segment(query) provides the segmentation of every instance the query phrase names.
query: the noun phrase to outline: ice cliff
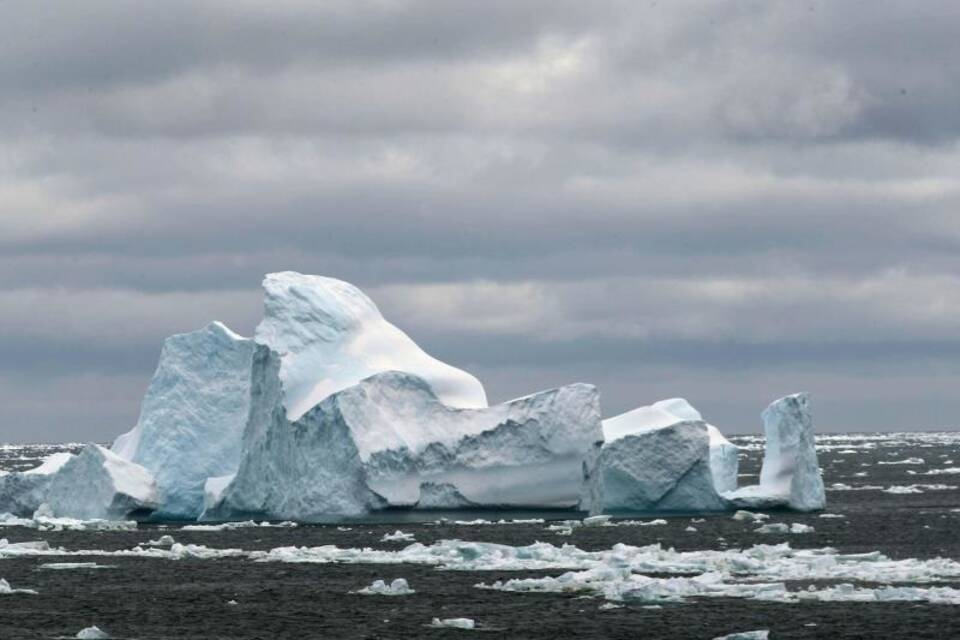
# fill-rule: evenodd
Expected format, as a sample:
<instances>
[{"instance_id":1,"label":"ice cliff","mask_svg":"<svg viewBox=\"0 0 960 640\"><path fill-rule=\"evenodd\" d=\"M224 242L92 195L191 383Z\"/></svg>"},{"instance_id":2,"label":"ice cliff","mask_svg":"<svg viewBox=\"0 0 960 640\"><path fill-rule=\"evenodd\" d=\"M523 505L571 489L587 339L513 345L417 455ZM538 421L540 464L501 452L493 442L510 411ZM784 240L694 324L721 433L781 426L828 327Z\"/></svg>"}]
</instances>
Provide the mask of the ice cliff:
<instances>
[{"instance_id":1,"label":"ice cliff","mask_svg":"<svg viewBox=\"0 0 960 640\"><path fill-rule=\"evenodd\" d=\"M762 415L766 440L759 485L750 486L725 493L725 497L738 507L764 508L785 507L801 511L810 511L824 508L826 503L825 492L816 453L811 414L809 395L804 392L782 398L770 404Z\"/></svg>"},{"instance_id":2,"label":"ice cliff","mask_svg":"<svg viewBox=\"0 0 960 640\"><path fill-rule=\"evenodd\" d=\"M255 343L236 334L220 322L212 322L204 328L193 332L171 336L164 343L158 367L143 400L138 424L129 432L117 438L111 450L119 456L142 466L153 475L157 483L162 505L159 516L195 519L203 510L204 485L207 478L235 472L240 461L243 432L250 408L250 374Z\"/></svg>"},{"instance_id":3,"label":"ice cliff","mask_svg":"<svg viewBox=\"0 0 960 640\"><path fill-rule=\"evenodd\" d=\"M726 440L715 427L704 422L700 413L684 399L674 398L645 406L603 421L604 442L597 455L592 473L585 466L582 508L593 514L633 511L720 511L728 506L719 493L727 487L736 487L738 464L737 448Z\"/></svg>"},{"instance_id":4,"label":"ice cliff","mask_svg":"<svg viewBox=\"0 0 960 640\"><path fill-rule=\"evenodd\" d=\"M598 395L591 385L578 384L544 392L485 409L454 408L440 401L427 381L413 374L393 371L376 374L329 396L294 422L283 412L280 356L262 345L255 356L250 417L244 437L244 456L236 476L211 489L206 518L264 517L314 520L333 515L356 515L382 507L456 508L466 506L575 506L579 496L582 460L601 437Z\"/></svg>"}]
</instances>

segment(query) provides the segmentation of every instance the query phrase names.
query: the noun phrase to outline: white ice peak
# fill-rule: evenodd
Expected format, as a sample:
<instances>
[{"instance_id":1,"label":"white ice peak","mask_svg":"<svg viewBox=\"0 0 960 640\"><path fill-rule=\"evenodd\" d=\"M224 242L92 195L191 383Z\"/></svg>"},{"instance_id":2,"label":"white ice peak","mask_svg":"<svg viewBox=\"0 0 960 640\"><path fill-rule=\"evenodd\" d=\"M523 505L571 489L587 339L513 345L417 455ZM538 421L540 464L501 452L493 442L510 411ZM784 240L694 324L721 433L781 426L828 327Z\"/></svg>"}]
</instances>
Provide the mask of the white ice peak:
<instances>
[{"instance_id":1,"label":"white ice peak","mask_svg":"<svg viewBox=\"0 0 960 640\"><path fill-rule=\"evenodd\" d=\"M333 278L288 272L267 274L263 283L265 292L264 317L256 329L255 340L281 354L281 373L288 419L296 420L325 398L374 374L391 370L411 373L425 380L442 402L452 407L477 408L487 407L486 395L480 382L468 373L437 360L426 353L403 332L385 319L371 299L353 285Z\"/></svg>"}]
</instances>

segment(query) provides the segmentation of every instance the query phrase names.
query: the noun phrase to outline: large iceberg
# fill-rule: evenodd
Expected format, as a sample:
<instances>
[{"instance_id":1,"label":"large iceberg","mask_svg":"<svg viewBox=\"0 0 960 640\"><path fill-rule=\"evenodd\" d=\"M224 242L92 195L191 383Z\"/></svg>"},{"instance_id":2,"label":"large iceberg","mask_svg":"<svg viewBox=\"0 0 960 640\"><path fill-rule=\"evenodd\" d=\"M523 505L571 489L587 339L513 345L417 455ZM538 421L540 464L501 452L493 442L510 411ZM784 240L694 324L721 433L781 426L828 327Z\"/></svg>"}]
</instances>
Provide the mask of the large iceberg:
<instances>
[{"instance_id":1,"label":"large iceberg","mask_svg":"<svg viewBox=\"0 0 960 640\"><path fill-rule=\"evenodd\" d=\"M783 507L801 511L810 511L824 508L826 503L825 492L816 453L808 393L799 393L782 398L770 404L762 415L766 440L759 485L750 486L726 493L725 497L738 507L766 508Z\"/></svg>"},{"instance_id":2,"label":"large iceberg","mask_svg":"<svg viewBox=\"0 0 960 640\"><path fill-rule=\"evenodd\" d=\"M114 454L145 467L156 479L162 505L158 516L195 519L203 510L204 485L207 478L234 473L239 465L243 433L250 408L250 379L254 342L238 335L221 323L213 322L204 328L193 332L171 336L164 343L159 364L143 401L137 425L129 432L117 438L112 447Z\"/></svg>"},{"instance_id":3,"label":"large iceberg","mask_svg":"<svg viewBox=\"0 0 960 640\"><path fill-rule=\"evenodd\" d=\"M251 412L244 437L244 456L236 476L213 482L206 518L264 517L309 520L338 515L355 515L385 507L458 508L466 506L535 506L574 507L579 500L581 467L586 454L602 437L596 388L579 383L536 394L492 407L477 409L457 408L444 404L426 380L410 373L390 371L373 375L324 399L297 420L291 421L283 409L280 356L262 345L254 358Z\"/></svg>"},{"instance_id":4,"label":"large iceberg","mask_svg":"<svg viewBox=\"0 0 960 640\"><path fill-rule=\"evenodd\" d=\"M806 395L791 396L775 403L763 414L768 441L760 486L737 490L738 449L682 398L668 399L601 422L598 392L591 384L573 384L488 407L483 386L472 375L432 358L382 315L372 301L354 286L336 279L285 272L266 275L264 317L250 340L217 323L167 339L134 429L116 439L111 451L92 444L76 456L56 457L33 471L0 475L0 510L27 517L42 506L57 516L79 518L121 518L151 513L157 518L226 519L258 517L307 520L360 515L383 508L446 509L511 507L585 508L593 513L616 511L711 511L737 506L784 506L804 510L823 507L823 485L819 475Z\"/></svg>"},{"instance_id":5,"label":"large iceberg","mask_svg":"<svg viewBox=\"0 0 960 640\"><path fill-rule=\"evenodd\" d=\"M384 319L377 307L363 292L351 284L331 278L288 272L267 274L263 284L265 292L264 317L255 332L255 341L271 348L281 355L280 377L283 383L284 399L289 419L296 420L328 396L355 384L377 373L394 370L413 374L425 380L440 400L451 407L478 408L487 406L485 391L479 381L468 373L435 359L426 353L402 331Z\"/></svg>"},{"instance_id":6,"label":"large iceberg","mask_svg":"<svg viewBox=\"0 0 960 640\"><path fill-rule=\"evenodd\" d=\"M147 515L160 506L160 496L152 476L141 466L123 459L106 448L90 443L77 455L70 458L53 475L45 497L49 515L81 519L122 519L132 515Z\"/></svg>"},{"instance_id":7,"label":"large iceberg","mask_svg":"<svg viewBox=\"0 0 960 640\"><path fill-rule=\"evenodd\" d=\"M639 408L603 421L604 443L597 454L592 470L585 464L582 508L593 514L638 511L718 511L726 508L726 504L719 494L717 478L727 479L732 472L734 484L738 462L735 447L731 457L723 447L733 447L715 428L705 423L699 413L686 400L675 398ZM718 436L711 434L712 428Z\"/></svg>"},{"instance_id":8,"label":"large iceberg","mask_svg":"<svg viewBox=\"0 0 960 640\"><path fill-rule=\"evenodd\" d=\"M218 494L240 465L244 431L250 411L252 358L256 344L266 345L280 354L280 378L283 384L277 399L286 407L289 420L296 420L328 395L344 389L373 374L393 368L422 376L445 402L453 406L486 407L484 388L473 376L428 356L408 336L384 319L373 302L353 285L330 278L286 272L267 275L263 284L265 292L264 317L255 332L255 341L238 335L217 321L200 330L173 336L165 341L159 364L143 402L137 426L114 441L113 452L144 467L155 476L162 499L158 517L195 518L204 510L205 486Z\"/></svg>"}]
</instances>

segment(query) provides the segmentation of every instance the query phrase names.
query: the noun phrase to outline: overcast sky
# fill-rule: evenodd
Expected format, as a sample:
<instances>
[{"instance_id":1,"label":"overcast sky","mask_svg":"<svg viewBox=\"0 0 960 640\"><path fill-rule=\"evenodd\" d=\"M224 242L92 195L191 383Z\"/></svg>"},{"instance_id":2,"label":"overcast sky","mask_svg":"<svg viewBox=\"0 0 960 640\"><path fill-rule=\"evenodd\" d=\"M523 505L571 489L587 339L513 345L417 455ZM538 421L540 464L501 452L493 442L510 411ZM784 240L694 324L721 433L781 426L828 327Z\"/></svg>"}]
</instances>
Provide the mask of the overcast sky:
<instances>
[{"instance_id":1,"label":"overcast sky","mask_svg":"<svg viewBox=\"0 0 960 640\"><path fill-rule=\"evenodd\" d=\"M607 416L669 396L685 396L725 432L756 432L762 407L779 395L809 389L818 431L960 428L960 4L949 1L563 2L247 1L59 2L0 2L0 441L110 440L134 424L164 337L219 319L248 336L261 314L259 284L265 272L289 269L344 278L367 291L386 315L433 355L477 374L494 402L577 380L598 384Z\"/></svg>"}]
</instances>

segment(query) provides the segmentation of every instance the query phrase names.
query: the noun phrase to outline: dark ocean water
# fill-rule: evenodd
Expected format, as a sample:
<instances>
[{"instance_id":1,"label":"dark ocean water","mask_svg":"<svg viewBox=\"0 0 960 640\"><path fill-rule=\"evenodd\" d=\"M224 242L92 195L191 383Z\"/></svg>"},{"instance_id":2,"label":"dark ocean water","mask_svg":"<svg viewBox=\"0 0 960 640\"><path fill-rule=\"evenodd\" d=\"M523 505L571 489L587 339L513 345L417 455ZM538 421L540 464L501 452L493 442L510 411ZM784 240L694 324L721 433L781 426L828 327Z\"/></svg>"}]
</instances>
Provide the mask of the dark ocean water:
<instances>
[{"instance_id":1,"label":"dark ocean water","mask_svg":"<svg viewBox=\"0 0 960 640\"><path fill-rule=\"evenodd\" d=\"M603 608L605 598L577 593L515 593L476 588L479 582L562 575L564 569L459 571L417 564L333 564L257 562L247 557L169 559L93 555L5 557L0 552L0 575L14 587L34 590L38 593L0 595L0 639L74 637L80 629L95 624L117 638L161 639L386 638L454 638L475 635L492 638L709 638L740 631L769 628L772 638L960 638L960 605L919 602L817 602L779 603L728 597L697 597L678 602L623 601L620 608ZM816 530L805 534L756 533L757 523L733 520L730 514L668 517L662 526L574 527L567 536L549 527L550 522L477 526L434 521L440 514L429 515L430 522L374 523L185 532L179 524L143 524L131 531L44 531L22 526L0 527L0 538L13 543L41 540L65 550L112 551L130 549L167 533L181 543L216 549L267 550L291 546L401 550L410 543L380 541L398 527L424 545L447 539L524 546L539 541L591 551L609 550L619 543L637 546L657 543L683 551L744 549L756 545L788 542L793 549L835 548L843 554L879 551L893 559L960 558L960 474L929 472L960 467L960 437L955 434L896 434L821 437L819 456L827 486L842 485L828 492L828 512L843 519L775 512L767 522L804 523ZM0 470L26 469L61 447L0 447ZM351 593L379 578L388 580L403 576L417 593L405 597L365 596ZM737 443L749 447L741 464L742 483L755 482L760 458L760 438L738 438ZM477 620L477 631L428 628L431 618L467 617ZM459 514L441 514L449 519L545 517L572 518L574 514ZM828 586L838 581L794 576L786 583L791 591ZM110 568L41 569L50 562L95 562ZM960 577L937 581L934 586L960 588ZM886 464L920 458L923 463ZM876 488L844 491L843 486ZM878 583L860 582L857 586L878 587Z\"/></svg>"}]
</instances>

